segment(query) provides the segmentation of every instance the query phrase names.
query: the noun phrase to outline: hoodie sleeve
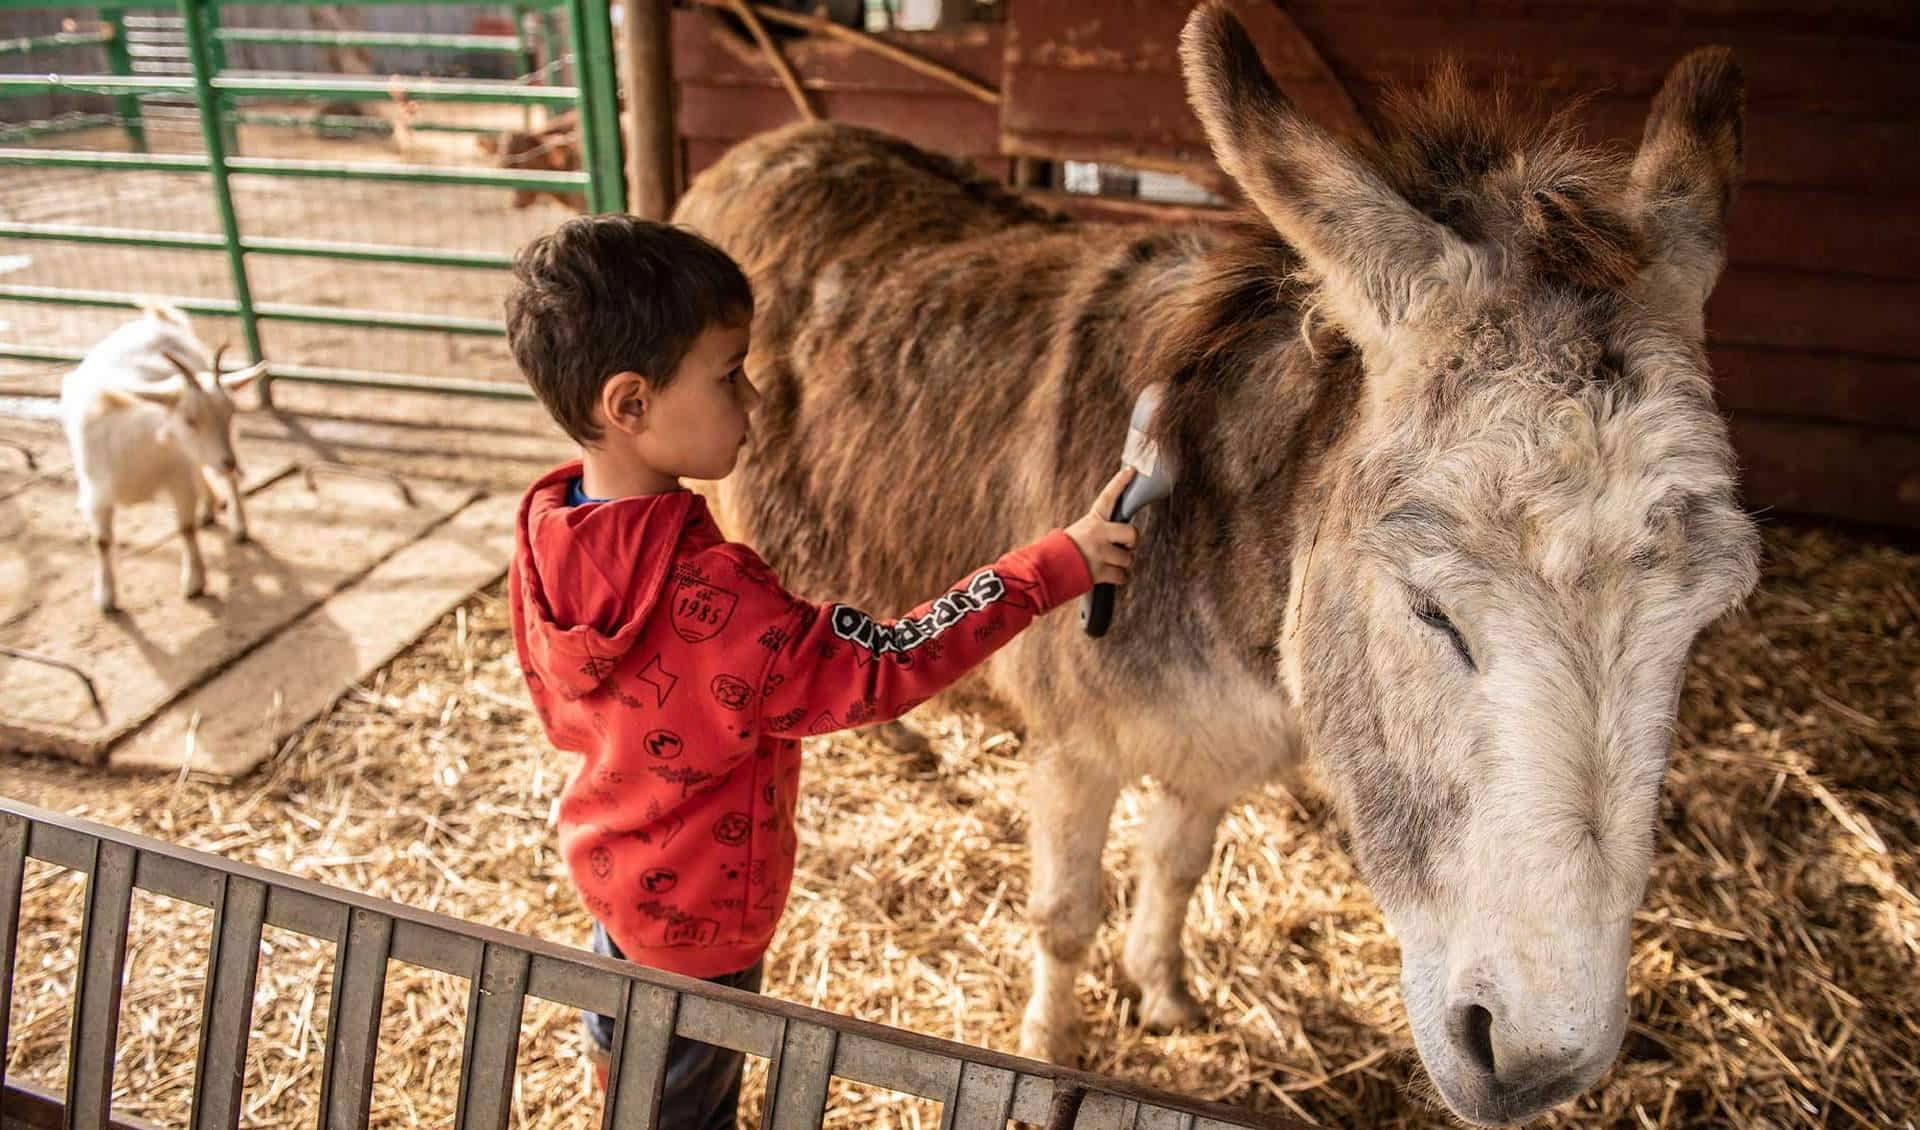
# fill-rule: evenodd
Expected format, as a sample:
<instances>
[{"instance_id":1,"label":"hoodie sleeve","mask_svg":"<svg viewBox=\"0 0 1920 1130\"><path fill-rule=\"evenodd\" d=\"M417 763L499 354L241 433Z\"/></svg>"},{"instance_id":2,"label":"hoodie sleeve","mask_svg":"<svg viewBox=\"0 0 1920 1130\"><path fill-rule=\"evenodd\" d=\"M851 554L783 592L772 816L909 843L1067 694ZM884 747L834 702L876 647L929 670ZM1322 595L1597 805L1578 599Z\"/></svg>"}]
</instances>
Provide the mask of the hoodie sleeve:
<instances>
[{"instance_id":1,"label":"hoodie sleeve","mask_svg":"<svg viewBox=\"0 0 1920 1130\"><path fill-rule=\"evenodd\" d=\"M746 573L766 614L760 641L772 651L762 682L762 730L780 737L797 737L892 720L946 688L994 653L1038 617L1090 590L1092 581L1085 560L1069 536L1058 530L973 572L945 593L895 620L882 621L844 604L812 604L789 595L750 549L729 546L752 561Z\"/></svg>"}]
</instances>

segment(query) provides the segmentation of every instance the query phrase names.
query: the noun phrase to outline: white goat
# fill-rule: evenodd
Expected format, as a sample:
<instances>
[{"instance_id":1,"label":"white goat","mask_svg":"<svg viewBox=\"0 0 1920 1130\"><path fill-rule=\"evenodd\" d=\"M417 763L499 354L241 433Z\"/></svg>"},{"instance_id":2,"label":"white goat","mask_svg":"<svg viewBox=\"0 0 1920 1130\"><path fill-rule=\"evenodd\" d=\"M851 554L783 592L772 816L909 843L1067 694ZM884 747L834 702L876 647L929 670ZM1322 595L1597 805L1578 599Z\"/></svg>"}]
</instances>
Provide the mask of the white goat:
<instances>
[{"instance_id":1,"label":"white goat","mask_svg":"<svg viewBox=\"0 0 1920 1130\"><path fill-rule=\"evenodd\" d=\"M220 353L210 355L180 310L155 304L99 342L64 379L60 407L78 481L78 507L90 524L97 552L95 599L103 612L115 611L116 597L111 557L113 508L166 494L173 500L183 545L182 591L188 599L202 594L205 579L196 526L213 522L216 480L223 485L231 511L231 536L236 543L248 537L239 484L239 468L232 442L233 393L254 381L266 367L264 362L223 375L219 369Z\"/></svg>"}]
</instances>

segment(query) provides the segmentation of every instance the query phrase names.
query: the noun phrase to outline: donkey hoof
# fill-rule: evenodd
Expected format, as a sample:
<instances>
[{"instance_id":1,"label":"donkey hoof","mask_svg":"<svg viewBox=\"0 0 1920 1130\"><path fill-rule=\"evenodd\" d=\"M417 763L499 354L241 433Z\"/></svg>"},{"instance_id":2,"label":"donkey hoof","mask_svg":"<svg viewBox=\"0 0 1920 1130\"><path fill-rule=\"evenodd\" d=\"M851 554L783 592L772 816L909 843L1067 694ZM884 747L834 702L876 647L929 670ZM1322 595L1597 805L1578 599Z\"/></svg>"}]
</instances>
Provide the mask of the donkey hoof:
<instances>
[{"instance_id":1,"label":"donkey hoof","mask_svg":"<svg viewBox=\"0 0 1920 1130\"><path fill-rule=\"evenodd\" d=\"M1207 1010L1192 994L1184 984L1176 981L1169 990L1149 992L1143 989L1139 1005L1139 1013L1142 1026L1150 1032L1165 1033L1201 1025L1207 1018Z\"/></svg>"}]
</instances>

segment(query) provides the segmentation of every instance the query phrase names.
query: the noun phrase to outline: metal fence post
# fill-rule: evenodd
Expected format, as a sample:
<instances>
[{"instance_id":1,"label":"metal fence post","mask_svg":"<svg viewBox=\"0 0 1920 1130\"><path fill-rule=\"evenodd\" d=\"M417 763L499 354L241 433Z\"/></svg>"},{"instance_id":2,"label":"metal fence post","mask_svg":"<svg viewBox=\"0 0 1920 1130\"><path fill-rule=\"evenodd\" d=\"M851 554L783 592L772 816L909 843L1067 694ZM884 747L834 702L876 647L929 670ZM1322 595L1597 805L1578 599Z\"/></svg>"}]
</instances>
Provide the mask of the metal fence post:
<instances>
[{"instance_id":1,"label":"metal fence post","mask_svg":"<svg viewBox=\"0 0 1920 1130\"><path fill-rule=\"evenodd\" d=\"M220 18L219 4L216 0L204 6L204 27L213 67L208 76L221 73L227 69L228 63L226 42L218 33ZM238 100L218 95L216 102L220 111L218 117L228 155L238 154L239 148L237 110L239 105Z\"/></svg>"},{"instance_id":2,"label":"metal fence post","mask_svg":"<svg viewBox=\"0 0 1920 1130\"><path fill-rule=\"evenodd\" d=\"M105 44L110 73L130 77L133 73L124 9L102 9L99 16L107 26L110 35ZM134 152L148 152L140 95L131 93L116 97L116 102L124 130Z\"/></svg>"},{"instance_id":3,"label":"metal fence post","mask_svg":"<svg viewBox=\"0 0 1920 1130\"><path fill-rule=\"evenodd\" d=\"M180 0L194 79L194 93L199 112L217 208L223 230L238 313L250 361L257 362L264 358L231 188L226 141L222 120L222 101L211 85L217 70L209 11L213 0ZM270 373L262 377L259 384L262 403L270 407Z\"/></svg>"},{"instance_id":4,"label":"metal fence post","mask_svg":"<svg viewBox=\"0 0 1920 1130\"><path fill-rule=\"evenodd\" d=\"M590 212L625 212L626 192L618 125L618 98L608 5L598 0L568 0L569 27L579 99L583 162L592 179L587 193Z\"/></svg>"}]
</instances>

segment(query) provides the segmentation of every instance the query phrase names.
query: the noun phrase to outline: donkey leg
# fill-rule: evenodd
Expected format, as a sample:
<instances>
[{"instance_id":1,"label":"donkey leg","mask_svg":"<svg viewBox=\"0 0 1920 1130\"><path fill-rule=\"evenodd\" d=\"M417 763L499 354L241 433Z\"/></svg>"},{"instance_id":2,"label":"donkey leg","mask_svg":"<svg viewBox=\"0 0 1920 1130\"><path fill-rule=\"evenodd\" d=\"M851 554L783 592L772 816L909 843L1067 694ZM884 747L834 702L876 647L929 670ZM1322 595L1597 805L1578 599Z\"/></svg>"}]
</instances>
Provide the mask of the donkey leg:
<instances>
[{"instance_id":1,"label":"donkey leg","mask_svg":"<svg viewBox=\"0 0 1920 1130\"><path fill-rule=\"evenodd\" d=\"M1143 1025L1151 1031L1166 1031L1201 1022L1206 1012L1187 987L1181 938L1191 896L1210 864L1217 825L1225 809L1225 801L1195 797L1168 788L1146 821L1141 847L1143 860L1123 954L1123 969L1140 991L1140 1015Z\"/></svg>"},{"instance_id":2,"label":"donkey leg","mask_svg":"<svg viewBox=\"0 0 1920 1130\"><path fill-rule=\"evenodd\" d=\"M1074 985L1104 914L1101 856L1120 782L1097 767L1049 750L1032 767L1030 782L1032 885L1027 912L1035 937L1032 992L1022 1024L1021 1051L1028 1057L1070 1064L1078 1055L1080 1015Z\"/></svg>"}]
</instances>

